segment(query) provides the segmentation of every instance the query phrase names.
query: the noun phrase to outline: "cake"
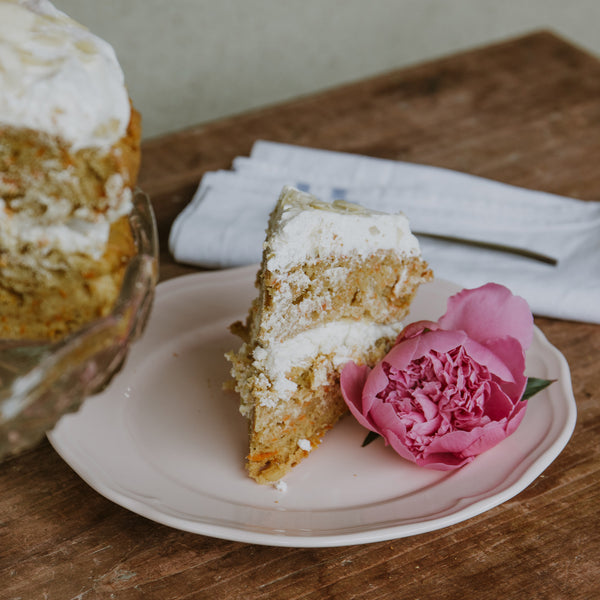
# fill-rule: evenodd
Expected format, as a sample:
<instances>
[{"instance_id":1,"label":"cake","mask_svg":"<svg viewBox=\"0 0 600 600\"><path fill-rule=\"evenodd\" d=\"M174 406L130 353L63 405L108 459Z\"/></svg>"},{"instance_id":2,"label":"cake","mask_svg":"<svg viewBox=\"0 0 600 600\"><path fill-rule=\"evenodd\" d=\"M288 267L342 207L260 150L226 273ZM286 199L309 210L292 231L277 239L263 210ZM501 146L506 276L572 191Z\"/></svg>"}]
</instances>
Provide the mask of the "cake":
<instances>
[{"instance_id":1,"label":"cake","mask_svg":"<svg viewBox=\"0 0 600 600\"><path fill-rule=\"evenodd\" d=\"M256 279L258 294L252 303L246 320L234 323L230 329L242 339L240 348L225 355L231 363L232 387L240 394L240 410L249 421L249 450L245 465L251 478L263 484L276 482L318 445L325 434L347 410L339 388L339 371L349 361L371 365L383 357L401 329L418 286L432 278L432 273L421 256L418 241L410 231L408 220L403 214L386 214L341 201L327 203L291 187L284 187L269 220L261 264Z\"/></svg>"},{"instance_id":2,"label":"cake","mask_svg":"<svg viewBox=\"0 0 600 600\"><path fill-rule=\"evenodd\" d=\"M111 46L55 8L48 0L0 0L0 339L56 340L110 312L118 295L125 269L136 249L128 221L140 160L140 116L131 104L122 71Z\"/></svg>"}]
</instances>

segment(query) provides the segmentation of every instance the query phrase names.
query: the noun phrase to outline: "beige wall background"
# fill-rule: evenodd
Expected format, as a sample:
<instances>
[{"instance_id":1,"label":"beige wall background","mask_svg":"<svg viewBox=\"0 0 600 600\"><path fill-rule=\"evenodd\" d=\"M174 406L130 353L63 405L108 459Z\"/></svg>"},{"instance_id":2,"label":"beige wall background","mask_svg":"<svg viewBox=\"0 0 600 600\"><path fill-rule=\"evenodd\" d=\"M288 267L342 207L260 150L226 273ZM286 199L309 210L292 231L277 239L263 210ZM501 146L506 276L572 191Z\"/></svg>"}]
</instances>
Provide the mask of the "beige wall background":
<instances>
[{"instance_id":1,"label":"beige wall background","mask_svg":"<svg viewBox=\"0 0 600 600\"><path fill-rule=\"evenodd\" d=\"M248 0L55 0L55 5L108 41L114 46L125 73L130 93L144 120L144 137L148 138L355 80L538 29L549 29L600 57L600 0Z\"/></svg>"}]
</instances>

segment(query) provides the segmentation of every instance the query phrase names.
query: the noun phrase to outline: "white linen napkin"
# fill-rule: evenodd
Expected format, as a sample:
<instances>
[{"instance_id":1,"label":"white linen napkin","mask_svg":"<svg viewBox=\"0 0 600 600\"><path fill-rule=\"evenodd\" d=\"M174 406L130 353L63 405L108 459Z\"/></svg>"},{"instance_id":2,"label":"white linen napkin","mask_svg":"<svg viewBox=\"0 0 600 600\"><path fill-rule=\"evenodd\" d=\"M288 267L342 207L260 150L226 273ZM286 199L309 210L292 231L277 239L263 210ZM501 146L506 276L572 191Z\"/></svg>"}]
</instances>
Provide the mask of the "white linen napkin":
<instances>
[{"instance_id":1,"label":"white linen napkin","mask_svg":"<svg viewBox=\"0 0 600 600\"><path fill-rule=\"evenodd\" d=\"M175 260L209 268L221 268L260 262L268 217L283 186L288 184L309 192L324 200L342 199L387 212L403 211L408 217L413 230L497 243L526 249L554 257L559 261L556 267L527 258L469 246L420 238L422 252L437 277L453 281L464 287L475 287L490 281L501 283L528 300L533 312L538 315L600 323L600 203L582 201L524 189L445 169L349 154L257 141L249 157L236 157L231 171L210 172L204 176L192 201L177 218L171 230L169 246Z\"/></svg>"}]
</instances>

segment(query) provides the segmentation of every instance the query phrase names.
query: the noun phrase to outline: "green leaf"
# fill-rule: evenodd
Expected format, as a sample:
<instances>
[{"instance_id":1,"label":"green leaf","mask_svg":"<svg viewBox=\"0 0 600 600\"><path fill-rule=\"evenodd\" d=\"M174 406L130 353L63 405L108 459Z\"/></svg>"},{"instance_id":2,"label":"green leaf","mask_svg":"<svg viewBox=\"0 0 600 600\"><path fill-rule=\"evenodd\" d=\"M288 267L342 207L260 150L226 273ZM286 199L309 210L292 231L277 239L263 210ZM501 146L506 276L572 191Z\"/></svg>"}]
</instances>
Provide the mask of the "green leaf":
<instances>
[{"instance_id":1,"label":"green leaf","mask_svg":"<svg viewBox=\"0 0 600 600\"><path fill-rule=\"evenodd\" d=\"M557 380L549 380L538 378L532 377L528 377L526 388L521 399L522 401L530 398L547 387L551 384Z\"/></svg>"},{"instance_id":2,"label":"green leaf","mask_svg":"<svg viewBox=\"0 0 600 600\"><path fill-rule=\"evenodd\" d=\"M382 436L372 431L370 431L365 438L362 443L361 447L365 447L378 438Z\"/></svg>"}]
</instances>

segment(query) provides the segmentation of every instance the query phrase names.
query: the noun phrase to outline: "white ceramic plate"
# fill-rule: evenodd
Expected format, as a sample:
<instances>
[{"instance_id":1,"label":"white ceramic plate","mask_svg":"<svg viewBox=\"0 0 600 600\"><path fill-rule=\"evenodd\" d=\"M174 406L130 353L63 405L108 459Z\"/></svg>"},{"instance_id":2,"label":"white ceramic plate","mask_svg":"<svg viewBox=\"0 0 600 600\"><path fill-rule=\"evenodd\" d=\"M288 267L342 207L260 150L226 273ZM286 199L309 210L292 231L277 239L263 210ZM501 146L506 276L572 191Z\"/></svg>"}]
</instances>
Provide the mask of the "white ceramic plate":
<instances>
[{"instance_id":1,"label":"white ceramic plate","mask_svg":"<svg viewBox=\"0 0 600 600\"><path fill-rule=\"evenodd\" d=\"M78 413L63 417L49 437L55 449L86 482L110 500L152 520L187 531L232 540L269 545L307 547L348 545L398 538L434 530L462 521L500 504L527 487L555 459L570 438L577 417L567 361L537 329L527 359L527 374L558 381L529 401L527 414L517 432L460 470L451 473L426 470L404 461L380 440L361 448L366 431L348 416L326 435L321 446L286 477L287 491L257 484L245 475L246 422L237 409L237 396L220 388L228 376L228 365L222 353L239 345L226 326L245 315L254 292L254 267L198 274L172 280L157 286L154 310L143 338L133 347L125 367L104 393L87 399ZM457 285L437 280L420 288L410 319L437 319L445 310L447 297L458 290Z\"/></svg>"}]
</instances>

